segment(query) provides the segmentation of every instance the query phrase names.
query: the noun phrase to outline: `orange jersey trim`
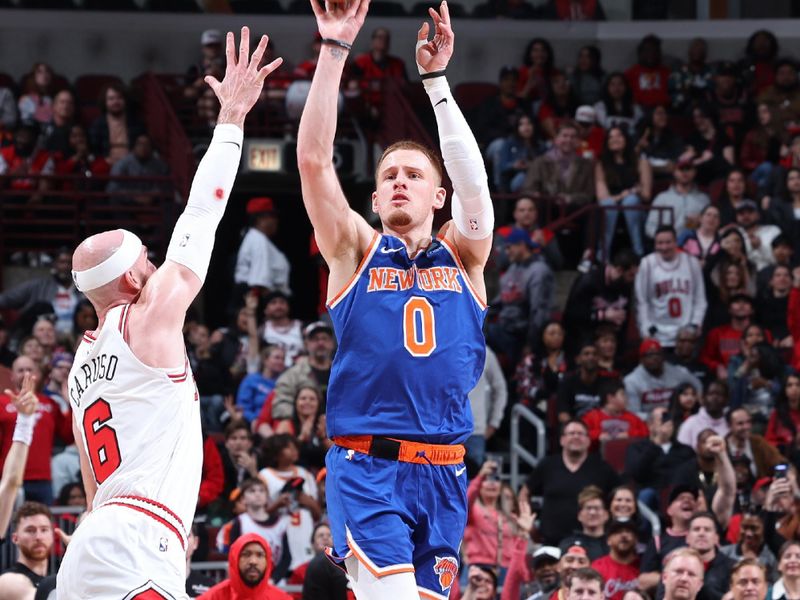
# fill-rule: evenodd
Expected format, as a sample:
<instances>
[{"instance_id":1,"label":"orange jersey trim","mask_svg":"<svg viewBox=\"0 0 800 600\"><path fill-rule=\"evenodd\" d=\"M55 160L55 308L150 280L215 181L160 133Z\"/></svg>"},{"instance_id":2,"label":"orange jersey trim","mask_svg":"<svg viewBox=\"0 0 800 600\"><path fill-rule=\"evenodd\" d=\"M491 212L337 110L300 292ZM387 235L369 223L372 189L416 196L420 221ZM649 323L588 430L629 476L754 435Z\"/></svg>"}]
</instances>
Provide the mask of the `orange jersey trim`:
<instances>
[{"instance_id":1,"label":"orange jersey trim","mask_svg":"<svg viewBox=\"0 0 800 600\"><path fill-rule=\"evenodd\" d=\"M485 310L488 306L486 302L479 296L473 285L461 260L457 250L445 237L441 237L440 240L448 250L455 261L470 292L473 297L482 309Z\"/></svg>"},{"instance_id":2,"label":"orange jersey trim","mask_svg":"<svg viewBox=\"0 0 800 600\"><path fill-rule=\"evenodd\" d=\"M328 308L332 308L348 293L364 270L369 261L377 250L381 236L378 232L375 232L368 248L361 260L357 268L347 283L327 304Z\"/></svg>"}]
</instances>

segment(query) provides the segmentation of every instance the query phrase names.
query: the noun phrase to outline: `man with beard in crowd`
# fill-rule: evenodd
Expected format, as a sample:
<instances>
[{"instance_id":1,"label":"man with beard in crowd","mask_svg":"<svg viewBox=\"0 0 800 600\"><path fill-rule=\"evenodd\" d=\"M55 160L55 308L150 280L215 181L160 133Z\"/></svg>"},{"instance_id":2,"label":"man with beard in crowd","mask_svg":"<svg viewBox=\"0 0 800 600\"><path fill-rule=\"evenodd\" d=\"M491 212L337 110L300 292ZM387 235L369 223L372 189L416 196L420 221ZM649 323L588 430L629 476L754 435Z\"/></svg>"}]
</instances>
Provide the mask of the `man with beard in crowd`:
<instances>
[{"instance_id":1,"label":"man with beard in crowd","mask_svg":"<svg viewBox=\"0 0 800 600\"><path fill-rule=\"evenodd\" d=\"M0 599L17 600L18 597L9 596L4 590L9 590L12 583L18 579L17 575L22 575L29 578L31 589L35 589L47 574L50 554L53 545L54 533L52 522L52 515L46 506L37 502L25 502L18 510L12 521L12 541L17 547L19 554L17 562L4 572L0 579Z\"/></svg>"},{"instance_id":2,"label":"man with beard in crowd","mask_svg":"<svg viewBox=\"0 0 800 600\"><path fill-rule=\"evenodd\" d=\"M542 600L548 598L555 591L559 584L558 564L562 554L559 548L551 546L541 546L531 554L528 548L514 556L503 586L501 600L516 600L520 598L525 598L529 600Z\"/></svg>"},{"instance_id":3,"label":"man with beard in crowd","mask_svg":"<svg viewBox=\"0 0 800 600\"><path fill-rule=\"evenodd\" d=\"M51 271L49 276L30 279L18 285L0 293L0 309L14 309L19 311L21 320L25 313L48 312L54 312L56 316L55 328L59 334L67 334L72 332L75 309L83 296L75 287L71 276L72 254L69 249L61 249L56 253ZM31 314L31 326L35 315ZM52 309L47 307L41 305L50 305Z\"/></svg>"},{"instance_id":4,"label":"man with beard in crowd","mask_svg":"<svg viewBox=\"0 0 800 600\"><path fill-rule=\"evenodd\" d=\"M272 571L272 555L269 544L258 535L250 533L241 537L232 545L228 558L228 566L229 578L213 587L201 596L199 600L292 600L291 596L278 588L270 584L270 575Z\"/></svg>"},{"instance_id":5,"label":"man with beard in crowd","mask_svg":"<svg viewBox=\"0 0 800 600\"><path fill-rule=\"evenodd\" d=\"M629 249L622 249L616 253L608 265L601 264L593 265L589 271L580 275L572 285L566 304L563 322L568 328L567 333L568 351L574 351L579 340L601 324L610 324L618 334L618 342L621 342L632 310L631 298L639 261L638 257Z\"/></svg>"},{"instance_id":6,"label":"man with beard in crowd","mask_svg":"<svg viewBox=\"0 0 800 600\"><path fill-rule=\"evenodd\" d=\"M637 539L638 535L636 523L632 520L624 521L616 520L609 525L607 534L608 554L601 557L592 563L592 567L602 575L605 583L603 589L605 600L622 600L627 590L638 588L638 579L640 571L640 560L636 550Z\"/></svg>"}]
</instances>

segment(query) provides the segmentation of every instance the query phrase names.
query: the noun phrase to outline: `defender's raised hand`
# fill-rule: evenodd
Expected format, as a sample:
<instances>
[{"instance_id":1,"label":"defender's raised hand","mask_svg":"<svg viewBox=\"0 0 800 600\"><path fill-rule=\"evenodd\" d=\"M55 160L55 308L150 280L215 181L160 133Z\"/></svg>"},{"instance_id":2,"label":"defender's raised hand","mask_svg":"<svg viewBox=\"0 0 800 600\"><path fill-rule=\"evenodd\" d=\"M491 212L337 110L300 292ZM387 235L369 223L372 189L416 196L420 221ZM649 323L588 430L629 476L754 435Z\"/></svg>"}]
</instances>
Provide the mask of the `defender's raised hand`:
<instances>
[{"instance_id":1,"label":"defender's raised hand","mask_svg":"<svg viewBox=\"0 0 800 600\"><path fill-rule=\"evenodd\" d=\"M225 74L221 82L212 76L205 77L205 81L213 90L220 102L219 124L230 123L242 126L246 115L252 108L260 96L265 78L282 64L283 59L279 57L263 67L258 68L268 44L268 36L263 35L256 49L250 57L249 51L250 45L250 33L247 26L241 28L241 37L238 58L235 49L235 38L233 32L228 32L226 40L226 58L227 62Z\"/></svg>"},{"instance_id":2,"label":"defender's raised hand","mask_svg":"<svg viewBox=\"0 0 800 600\"><path fill-rule=\"evenodd\" d=\"M365 20L371 0L325 0L324 9L320 4L320 0L310 0L311 6L316 18L319 32L322 38L341 42L352 45Z\"/></svg>"},{"instance_id":3,"label":"defender's raised hand","mask_svg":"<svg viewBox=\"0 0 800 600\"><path fill-rule=\"evenodd\" d=\"M429 8L429 13L434 22L434 38L428 42L428 37L430 28L428 22L424 22L418 32L418 37L416 49L416 60L418 68L420 74L430 73L444 70L453 54L454 46L454 35L451 24L448 6L446 0L442 0L438 13L434 8Z\"/></svg>"}]
</instances>

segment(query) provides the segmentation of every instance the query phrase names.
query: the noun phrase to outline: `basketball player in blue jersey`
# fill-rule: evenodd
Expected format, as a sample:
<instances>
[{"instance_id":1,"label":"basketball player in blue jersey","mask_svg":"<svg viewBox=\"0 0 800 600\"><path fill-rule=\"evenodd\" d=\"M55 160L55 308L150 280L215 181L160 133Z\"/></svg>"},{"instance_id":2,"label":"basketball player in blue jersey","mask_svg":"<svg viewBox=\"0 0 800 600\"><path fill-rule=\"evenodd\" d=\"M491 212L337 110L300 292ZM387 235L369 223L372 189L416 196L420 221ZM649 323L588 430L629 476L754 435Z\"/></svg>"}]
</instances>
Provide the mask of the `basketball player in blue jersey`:
<instances>
[{"instance_id":1,"label":"basketball player in blue jersey","mask_svg":"<svg viewBox=\"0 0 800 600\"><path fill-rule=\"evenodd\" d=\"M463 443L474 429L467 396L476 383L484 364L485 344L481 329L486 309L483 270L490 252L494 217L480 150L449 89L445 71L453 52L454 38L446 2L429 11L436 29L430 42L428 22L418 32L416 62L436 116L444 162L453 185L452 216L436 240L432 236L433 213L446 204L440 163L432 150L411 141L399 142L386 149L377 166L371 209L379 215L384 233L378 234L347 203L332 163L339 86L348 53L367 15L369 0L311 2L321 35L322 49L299 129L297 153L304 201L322 254L330 268L328 305L339 345L328 388L327 411L328 432L335 444L327 455L327 495L334 545L329 554L343 562L359 600L447 599L458 572L458 550L466 521L466 480Z\"/></svg>"}]
</instances>

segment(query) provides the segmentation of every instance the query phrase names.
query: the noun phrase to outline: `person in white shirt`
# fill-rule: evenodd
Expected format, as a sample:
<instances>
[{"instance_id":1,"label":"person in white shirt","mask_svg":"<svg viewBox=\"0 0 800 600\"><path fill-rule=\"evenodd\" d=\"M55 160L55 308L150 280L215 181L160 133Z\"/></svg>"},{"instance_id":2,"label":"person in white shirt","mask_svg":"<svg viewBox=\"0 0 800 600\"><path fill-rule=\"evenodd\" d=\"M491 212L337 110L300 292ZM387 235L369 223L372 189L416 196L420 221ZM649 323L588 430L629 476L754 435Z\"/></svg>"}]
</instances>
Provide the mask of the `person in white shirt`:
<instances>
[{"instance_id":1,"label":"person in white shirt","mask_svg":"<svg viewBox=\"0 0 800 600\"><path fill-rule=\"evenodd\" d=\"M265 320L261 332L261 337L265 343L276 345L284 349L285 353L285 367L290 367L294 364L295 358L304 350L303 324L300 320L290 318L291 307L289 298L283 291L274 291L265 298L264 313Z\"/></svg>"},{"instance_id":2,"label":"person in white shirt","mask_svg":"<svg viewBox=\"0 0 800 600\"><path fill-rule=\"evenodd\" d=\"M689 417L682 423L678 432L677 441L696 449L698 437L703 430L710 429L724 439L728 434L730 429L724 413L728 405L729 395L729 389L726 382L719 380L710 383L707 390L700 409L697 413Z\"/></svg>"},{"instance_id":3,"label":"person in white shirt","mask_svg":"<svg viewBox=\"0 0 800 600\"><path fill-rule=\"evenodd\" d=\"M499 362L494 352L487 345L485 365L479 381L469 394L469 398L474 420L474 429L472 434L464 443L468 456L474 460L477 465L482 465L484 461L486 442L492 437L499 427L503 418L508 396L507 385Z\"/></svg>"},{"instance_id":4,"label":"person in white shirt","mask_svg":"<svg viewBox=\"0 0 800 600\"><path fill-rule=\"evenodd\" d=\"M707 306L705 288L701 266L696 258L678 250L675 229L670 226L660 226L655 235L655 252L642 258L635 282L635 293L637 301L638 326L642 338L654 338L665 348L674 348L678 330L688 325L701 329Z\"/></svg>"},{"instance_id":5,"label":"person in white shirt","mask_svg":"<svg viewBox=\"0 0 800 600\"><path fill-rule=\"evenodd\" d=\"M759 224L760 217L758 207L754 201L745 199L736 208L736 222L745 240L745 248L748 260L752 262L758 271L768 266L775 264L775 259L772 252L772 241L782 232L777 225L763 225Z\"/></svg>"},{"instance_id":6,"label":"person in white shirt","mask_svg":"<svg viewBox=\"0 0 800 600\"><path fill-rule=\"evenodd\" d=\"M679 239L687 228L695 228L699 225L700 213L710 202L708 195L699 190L695 183L696 169L690 160L677 162L673 174L674 180L669 189L657 195L648 214L645 226L645 234L650 238L654 237L659 224L672 225L675 229ZM672 208L672 212L656 210L660 207Z\"/></svg>"},{"instance_id":7,"label":"person in white shirt","mask_svg":"<svg viewBox=\"0 0 800 600\"><path fill-rule=\"evenodd\" d=\"M266 197L250 198L245 208L251 224L243 239L238 252L234 275L234 280L238 287L260 288L267 293L278 290L290 296L292 291L289 287L290 265L286 257L269 238L277 232L278 220L272 198Z\"/></svg>"}]
</instances>

